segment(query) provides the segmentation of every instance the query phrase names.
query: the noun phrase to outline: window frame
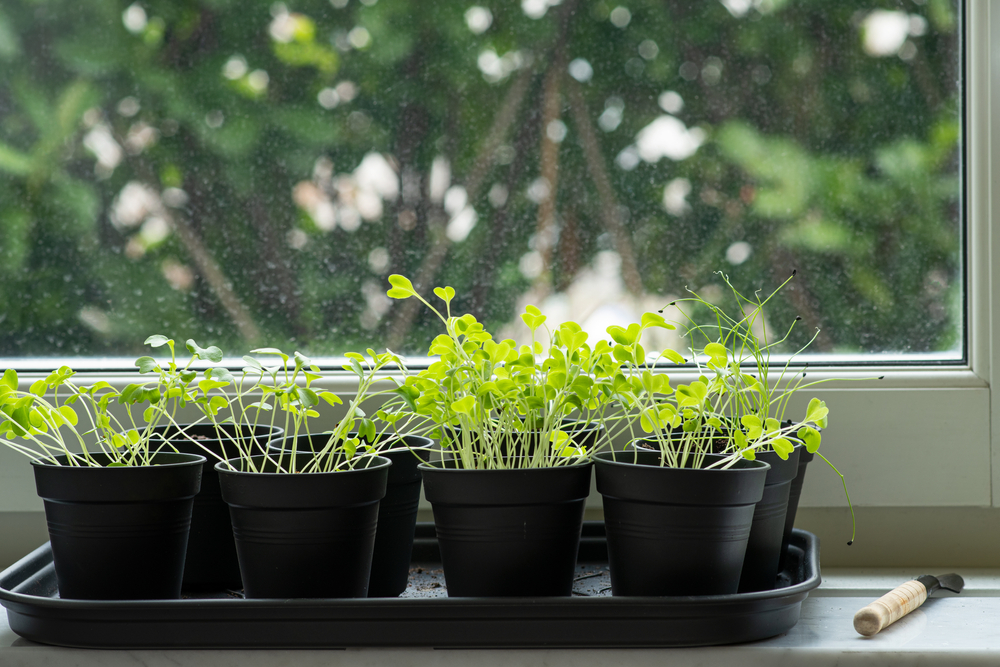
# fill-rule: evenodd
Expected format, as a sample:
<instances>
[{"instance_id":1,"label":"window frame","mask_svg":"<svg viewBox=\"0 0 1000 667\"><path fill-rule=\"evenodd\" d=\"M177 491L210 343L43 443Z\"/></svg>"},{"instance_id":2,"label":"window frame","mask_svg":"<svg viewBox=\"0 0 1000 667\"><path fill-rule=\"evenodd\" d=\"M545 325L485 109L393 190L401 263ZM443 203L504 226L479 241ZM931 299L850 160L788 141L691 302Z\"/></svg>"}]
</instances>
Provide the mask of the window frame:
<instances>
[{"instance_id":1,"label":"window frame","mask_svg":"<svg viewBox=\"0 0 1000 667\"><path fill-rule=\"evenodd\" d=\"M1000 353L1000 343L992 333L1000 330L1000 241L994 241L992 231L1000 222L1000 197L991 197L992 174L1000 174L1000 131L991 131L992 109L1000 113L1000 8L985 0L965 0L961 20L965 46L963 72L965 143L961 185L965 202L964 280L966 287L966 361L911 365L829 365L810 367L811 379L844 378L855 380L881 375L884 379L861 382L834 380L816 390L831 406L831 425L822 449L847 477L856 505L879 507L1000 507L1000 448L1000 401L992 390L998 366L991 361ZM0 512L40 510L41 505L33 493L28 466L11 465L21 456L0 451ZM833 475L814 473L802 499L803 507L838 508L846 506L839 479ZM320 385L339 394L349 395L357 383L353 375L342 371L324 371ZM88 370L81 373L90 381L104 380L122 386L135 377L127 371ZM22 365L21 381L26 386L42 375L38 359ZM949 456L933 438L942 431L942 420L947 426ZM691 369L669 373L679 383L694 377ZM114 368L98 359L76 367ZM952 482L926 482L944 476Z\"/></svg>"}]
</instances>

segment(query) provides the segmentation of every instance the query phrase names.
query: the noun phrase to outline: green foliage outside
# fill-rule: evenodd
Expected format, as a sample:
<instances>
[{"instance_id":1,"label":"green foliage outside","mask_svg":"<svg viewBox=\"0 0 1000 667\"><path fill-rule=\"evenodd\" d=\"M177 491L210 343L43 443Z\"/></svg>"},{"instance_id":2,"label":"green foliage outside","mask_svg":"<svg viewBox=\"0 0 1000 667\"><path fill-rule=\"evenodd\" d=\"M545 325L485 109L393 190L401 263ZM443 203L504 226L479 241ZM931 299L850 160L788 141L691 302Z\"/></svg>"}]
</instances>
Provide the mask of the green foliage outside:
<instances>
[{"instance_id":1,"label":"green foliage outside","mask_svg":"<svg viewBox=\"0 0 1000 667\"><path fill-rule=\"evenodd\" d=\"M626 4L565 0L532 19L544 2L367 0L289 0L285 3L224 0L9 0L0 6L0 356L137 356L148 332L161 331L241 350L249 344L301 349L315 358L389 343L396 352L423 353L437 325L427 313L384 298L390 273L456 287L456 311L472 313L490 329L516 319L518 295L532 288L559 292L602 250L619 253L627 292L679 297L687 286L709 295L722 267L742 293L771 292L796 268L797 276L768 314L781 322L804 318L788 346L796 350L820 328L813 352L956 352L963 346L959 12L954 2L764 1L740 15L718 2L631 0ZM909 37L895 52L880 56L864 50L872 10L907 14ZM656 159L636 139L656 123L679 131L697 149ZM478 220L466 237L447 235L461 198L456 185L463 187ZM391 168L396 188L359 182L358 166L374 156L368 166ZM535 250L542 269L526 278L521 259ZM540 178L547 179L552 199L539 192Z\"/></svg>"}]
</instances>

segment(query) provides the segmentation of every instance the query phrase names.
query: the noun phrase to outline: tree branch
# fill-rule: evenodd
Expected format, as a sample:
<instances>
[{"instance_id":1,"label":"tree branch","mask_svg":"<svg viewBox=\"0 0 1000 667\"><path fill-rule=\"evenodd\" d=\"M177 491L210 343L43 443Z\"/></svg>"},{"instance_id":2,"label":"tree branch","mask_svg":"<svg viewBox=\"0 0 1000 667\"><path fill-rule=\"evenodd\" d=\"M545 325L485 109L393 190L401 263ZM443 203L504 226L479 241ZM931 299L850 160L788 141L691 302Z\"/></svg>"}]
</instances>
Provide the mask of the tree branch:
<instances>
[{"instance_id":1,"label":"tree branch","mask_svg":"<svg viewBox=\"0 0 1000 667\"><path fill-rule=\"evenodd\" d=\"M622 274L625 285L629 292L636 296L641 295L643 287L630 235L620 219L618 211L618 203L604 161L597 136L587 111L587 106L578 83L572 79L567 79L567 92L574 121L586 159L588 170L599 195L601 218L605 227L611 236L615 247L622 260Z\"/></svg>"}]
</instances>

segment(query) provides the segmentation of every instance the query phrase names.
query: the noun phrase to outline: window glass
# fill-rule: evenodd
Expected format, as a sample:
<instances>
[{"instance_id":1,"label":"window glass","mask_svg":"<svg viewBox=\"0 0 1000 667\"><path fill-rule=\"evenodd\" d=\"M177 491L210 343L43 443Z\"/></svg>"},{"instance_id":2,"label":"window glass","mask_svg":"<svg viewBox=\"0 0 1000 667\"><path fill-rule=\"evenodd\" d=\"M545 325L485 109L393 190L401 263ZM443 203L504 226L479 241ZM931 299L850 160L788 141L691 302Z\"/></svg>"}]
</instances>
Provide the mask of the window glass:
<instances>
[{"instance_id":1,"label":"window glass","mask_svg":"<svg viewBox=\"0 0 1000 667\"><path fill-rule=\"evenodd\" d=\"M455 286L457 308L478 315L492 331L517 334L517 314L527 302L542 305L554 318L579 320L594 334L695 290L709 300L726 300L720 270L745 294L769 293L796 269L796 277L768 307L769 322L777 329L801 316L787 349L795 350L820 330L811 349L820 354L876 355L867 359L952 360L964 358L961 11L955 1L637 0L606 1L218 0L5 0L0 12L0 358L134 356L153 332L215 344L239 354L260 343L325 356L372 345L420 355L438 325L423 308L385 298L389 273L404 273L420 287Z\"/></svg>"}]
</instances>

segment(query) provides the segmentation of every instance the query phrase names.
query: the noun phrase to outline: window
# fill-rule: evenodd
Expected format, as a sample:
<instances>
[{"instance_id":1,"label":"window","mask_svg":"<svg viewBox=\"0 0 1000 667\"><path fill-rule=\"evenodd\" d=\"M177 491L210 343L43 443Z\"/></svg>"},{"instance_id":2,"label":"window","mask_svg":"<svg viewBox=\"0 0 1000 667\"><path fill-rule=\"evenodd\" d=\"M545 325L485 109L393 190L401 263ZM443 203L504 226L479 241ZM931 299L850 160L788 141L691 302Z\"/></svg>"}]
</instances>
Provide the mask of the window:
<instances>
[{"instance_id":1,"label":"window","mask_svg":"<svg viewBox=\"0 0 1000 667\"><path fill-rule=\"evenodd\" d=\"M442 3L432 9L394 0L315 0L220 4L106 0L98 3L12 2L0 10L3 34L0 139L0 232L3 250L0 354L30 365L32 357L122 356L127 367L149 333L166 333L239 351L264 342L327 357L374 343L420 355L434 322L411 303L393 304L384 295L389 272L457 287L460 307L477 315L493 330L516 333L517 313L526 302L538 303L558 318L579 320L594 334L695 289L712 299L726 299L715 271L724 269L743 292L773 288L797 268L797 278L770 306L776 328L801 316L788 347L795 350L819 330L811 350L827 359L955 363L966 359L964 315L960 8L949 0L872 7L868 0L833 4L774 1Z\"/></svg>"},{"instance_id":2,"label":"window","mask_svg":"<svg viewBox=\"0 0 1000 667\"><path fill-rule=\"evenodd\" d=\"M992 269L990 175L1000 151L989 131L994 84L988 44L1000 34L999 14L985 0L809 3L775 0L680 2L538 0L421 4L387 0L287 0L283 3L70 2L13 0L0 10L0 357L23 368L45 366L56 356L102 372L129 366L147 333L167 333L237 351L256 341L324 356L382 341L399 351L421 353L432 321L382 298L390 271L457 288L464 307L502 331L524 301L547 302L554 317L601 323L663 305L687 286L712 293L713 270L726 270L742 290L776 285L795 267L795 290L775 306L775 322L803 315L825 361L875 364L814 371L848 377L887 376L881 382L829 384L822 389L833 416L824 448L847 476L858 505L889 508L990 506L1000 466L992 466ZM0 451L0 510L36 510L31 481ZM838 478L816 473L806 486L805 506L843 507ZM328 385L350 391L349 383L331 372ZM887 521L905 530L909 514Z\"/></svg>"}]
</instances>

